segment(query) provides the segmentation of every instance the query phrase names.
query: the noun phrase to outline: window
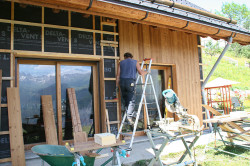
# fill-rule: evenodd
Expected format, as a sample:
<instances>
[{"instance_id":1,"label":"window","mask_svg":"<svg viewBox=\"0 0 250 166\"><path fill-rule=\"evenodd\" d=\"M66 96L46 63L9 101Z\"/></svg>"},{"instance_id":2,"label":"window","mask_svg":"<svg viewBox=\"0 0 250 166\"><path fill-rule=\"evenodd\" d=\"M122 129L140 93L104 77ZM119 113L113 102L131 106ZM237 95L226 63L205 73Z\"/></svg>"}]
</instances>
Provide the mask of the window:
<instances>
[{"instance_id":1,"label":"window","mask_svg":"<svg viewBox=\"0 0 250 166\"><path fill-rule=\"evenodd\" d=\"M98 90L98 87L93 87L93 82L97 81L93 75L97 76L96 63L72 62L48 61L18 60L17 71L18 69L18 81L17 83L20 89L21 107L23 128L24 142L26 144L45 142L45 134L43 120L43 115L41 105L41 95L51 95L52 98L55 120L58 132L59 141L72 139L73 137L72 120L69 105L67 98L67 88L74 88L76 93L77 103L83 131L87 132L89 137L92 137L98 124L94 122L95 112L94 110L98 111L97 106L94 106L94 100L98 100L98 98L94 97L93 92Z\"/></svg>"}]
</instances>

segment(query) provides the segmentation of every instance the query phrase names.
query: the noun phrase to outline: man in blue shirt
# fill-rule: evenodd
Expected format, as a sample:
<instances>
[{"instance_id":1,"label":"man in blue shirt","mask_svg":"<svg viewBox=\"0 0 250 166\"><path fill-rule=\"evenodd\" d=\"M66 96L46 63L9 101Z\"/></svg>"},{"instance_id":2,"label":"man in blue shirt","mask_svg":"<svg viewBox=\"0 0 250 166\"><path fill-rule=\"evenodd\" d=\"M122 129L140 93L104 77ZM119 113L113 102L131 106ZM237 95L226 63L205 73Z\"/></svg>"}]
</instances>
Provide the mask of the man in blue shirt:
<instances>
[{"instance_id":1,"label":"man in blue shirt","mask_svg":"<svg viewBox=\"0 0 250 166\"><path fill-rule=\"evenodd\" d=\"M147 72L142 70L138 61L133 59L132 60L133 56L132 54L127 52L127 53L124 54L124 60L122 60L118 66L116 82L116 87L118 87L120 83L121 94L125 104L125 108L127 113L127 119L130 124L133 125L134 123L132 119L134 109L135 101L134 96L135 86L136 76L137 70L140 75L144 75L148 73Z\"/></svg>"}]
</instances>

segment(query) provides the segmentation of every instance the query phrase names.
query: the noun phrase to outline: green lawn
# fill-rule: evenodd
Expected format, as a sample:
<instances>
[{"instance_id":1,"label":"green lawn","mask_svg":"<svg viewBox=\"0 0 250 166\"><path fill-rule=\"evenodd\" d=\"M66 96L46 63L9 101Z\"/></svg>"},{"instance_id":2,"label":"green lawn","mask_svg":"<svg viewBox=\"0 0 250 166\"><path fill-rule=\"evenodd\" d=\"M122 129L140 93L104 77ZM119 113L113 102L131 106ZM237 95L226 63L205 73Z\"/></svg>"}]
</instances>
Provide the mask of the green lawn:
<instances>
[{"instance_id":1,"label":"green lawn","mask_svg":"<svg viewBox=\"0 0 250 166\"><path fill-rule=\"evenodd\" d=\"M239 147L227 146L228 147L222 146L222 142L217 142L217 147L221 145L220 149L235 153L239 155L241 155L247 157L248 159L241 157L236 156L214 150L214 149L209 148L208 147L206 152L204 152L205 145L200 145L196 147L194 152L193 150L193 154L195 151L195 156L196 160L200 166L249 166L250 164L250 151ZM162 160L166 160L167 161L169 160L173 162L173 158L174 159L176 159L174 161L178 161L179 157L181 156L183 152L179 152L177 153L171 153L165 156L162 156ZM213 142L209 144L209 147L214 147L214 142ZM190 160L189 156L184 160Z\"/></svg>"},{"instance_id":2,"label":"green lawn","mask_svg":"<svg viewBox=\"0 0 250 166\"><path fill-rule=\"evenodd\" d=\"M230 54L226 54L222 59L218 66L217 67L214 73L211 77L209 81L211 81L218 77L223 77L221 78L228 79L234 81L241 82L238 84L236 84L231 87L243 90L250 90L250 68L245 67L245 61L249 59L243 58L241 58L231 57ZM211 70L213 66L218 58L218 56L214 56L204 55L204 53L202 57L203 63L203 70L204 78L206 78L208 74ZM229 62L225 57L233 58L233 59L238 61L238 66L235 65Z\"/></svg>"}]
</instances>

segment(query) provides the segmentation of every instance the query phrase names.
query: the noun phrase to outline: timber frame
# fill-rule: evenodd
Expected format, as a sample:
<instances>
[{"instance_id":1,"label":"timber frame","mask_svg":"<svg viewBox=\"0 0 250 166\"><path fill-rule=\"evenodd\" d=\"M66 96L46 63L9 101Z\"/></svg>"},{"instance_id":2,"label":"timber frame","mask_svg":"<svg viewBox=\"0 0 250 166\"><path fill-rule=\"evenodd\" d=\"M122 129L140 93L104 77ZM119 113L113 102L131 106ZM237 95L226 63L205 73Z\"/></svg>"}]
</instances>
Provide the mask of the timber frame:
<instances>
[{"instance_id":1,"label":"timber frame","mask_svg":"<svg viewBox=\"0 0 250 166\"><path fill-rule=\"evenodd\" d=\"M153 12L146 13L149 11L139 10L136 8L131 7L128 5L126 6L122 4L118 5L107 0L109 3L104 2L96 0L73 0L69 1L65 0L58 0L54 1L50 0L15 0L16 2L41 6L45 6L53 8L60 9L82 12L89 14L97 15L107 17L144 24L165 28L186 32L199 35L203 37L209 36L215 39L222 39L227 40L228 37L233 36L234 38L234 42L237 42L243 45L246 45L250 43L250 32L246 30L246 33L239 32L237 31L238 27L236 26L231 30L218 27L214 26L210 26L198 23L191 21L188 22L188 27L186 27L187 21L183 19L178 18L164 15ZM89 5L91 1L91 6ZM146 20L145 15L147 15Z\"/></svg>"}]
</instances>

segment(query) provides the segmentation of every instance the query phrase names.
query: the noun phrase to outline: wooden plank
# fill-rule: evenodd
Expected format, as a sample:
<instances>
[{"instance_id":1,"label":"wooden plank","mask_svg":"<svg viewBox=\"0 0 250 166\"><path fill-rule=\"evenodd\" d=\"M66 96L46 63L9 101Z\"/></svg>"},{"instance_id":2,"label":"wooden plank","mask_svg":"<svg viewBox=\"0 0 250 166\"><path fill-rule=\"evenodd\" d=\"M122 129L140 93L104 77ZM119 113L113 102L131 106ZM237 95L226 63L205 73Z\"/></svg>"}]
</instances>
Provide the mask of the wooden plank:
<instances>
[{"instance_id":1,"label":"wooden plank","mask_svg":"<svg viewBox=\"0 0 250 166\"><path fill-rule=\"evenodd\" d=\"M116 41L102 40L99 42L102 44L111 44L118 45L118 42Z\"/></svg>"},{"instance_id":2,"label":"wooden plank","mask_svg":"<svg viewBox=\"0 0 250 166\"><path fill-rule=\"evenodd\" d=\"M97 65L95 65L97 64L93 65L93 95L92 93L93 97L94 103L93 101L94 107L94 119L100 119L100 114L99 110L102 108L100 108L99 97L100 93L99 92L99 85L98 81L99 79ZM100 121L98 120L96 120L94 121L95 133L99 133L100 131Z\"/></svg>"},{"instance_id":3,"label":"wooden plank","mask_svg":"<svg viewBox=\"0 0 250 166\"><path fill-rule=\"evenodd\" d=\"M226 124L218 126L223 130L226 131L233 133L235 133L235 132L231 127ZM246 136L239 135L236 137L238 137L244 140L249 142L250 141L250 137ZM238 131L237 133L239 133Z\"/></svg>"},{"instance_id":4,"label":"wooden plank","mask_svg":"<svg viewBox=\"0 0 250 166\"><path fill-rule=\"evenodd\" d=\"M9 134L9 131L0 131L0 135L4 135Z\"/></svg>"},{"instance_id":5,"label":"wooden plank","mask_svg":"<svg viewBox=\"0 0 250 166\"><path fill-rule=\"evenodd\" d=\"M118 44L114 44L104 43L100 43L101 46L104 46L117 48L118 46Z\"/></svg>"},{"instance_id":6,"label":"wooden plank","mask_svg":"<svg viewBox=\"0 0 250 166\"><path fill-rule=\"evenodd\" d=\"M14 80L14 77L2 77L2 80Z\"/></svg>"},{"instance_id":7,"label":"wooden plank","mask_svg":"<svg viewBox=\"0 0 250 166\"><path fill-rule=\"evenodd\" d=\"M7 88L7 98L8 108L9 128L10 142L11 148L11 152L12 166L25 166L25 160L24 147L23 134L22 125L21 112L20 99L19 88Z\"/></svg>"},{"instance_id":8,"label":"wooden plank","mask_svg":"<svg viewBox=\"0 0 250 166\"><path fill-rule=\"evenodd\" d=\"M118 25L116 23L108 22L101 22L101 25L116 26Z\"/></svg>"},{"instance_id":9,"label":"wooden plank","mask_svg":"<svg viewBox=\"0 0 250 166\"><path fill-rule=\"evenodd\" d=\"M76 98L75 89L73 88L67 88L67 92L69 101L70 108L72 120L74 135L74 144L78 145L79 143L86 142L87 140L87 133L82 131L82 127L78 110L77 102ZM85 153L84 151L83 153Z\"/></svg>"},{"instance_id":10,"label":"wooden plank","mask_svg":"<svg viewBox=\"0 0 250 166\"><path fill-rule=\"evenodd\" d=\"M58 145L57 132L55 122L54 112L53 109L52 96L50 95L43 95L42 97L41 95L41 99L43 114L44 125L46 140L46 144L54 145Z\"/></svg>"},{"instance_id":11,"label":"wooden plank","mask_svg":"<svg viewBox=\"0 0 250 166\"><path fill-rule=\"evenodd\" d=\"M1 107L7 107L7 104L1 104Z\"/></svg>"},{"instance_id":12,"label":"wooden plank","mask_svg":"<svg viewBox=\"0 0 250 166\"><path fill-rule=\"evenodd\" d=\"M107 124L108 133L111 133L110 127L110 123L109 118L108 109L105 109L106 115L106 126Z\"/></svg>"},{"instance_id":13,"label":"wooden plank","mask_svg":"<svg viewBox=\"0 0 250 166\"><path fill-rule=\"evenodd\" d=\"M110 126L112 124L119 124L121 122L119 121L111 121L109 122Z\"/></svg>"},{"instance_id":14,"label":"wooden plank","mask_svg":"<svg viewBox=\"0 0 250 166\"><path fill-rule=\"evenodd\" d=\"M125 142L118 140L117 140L115 144L110 145L106 145L102 146L98 144L97 145L94 141L90 141L86 142L76 145L75 144L73 149L68 146L68 147L66 146L67 149L71 152L77 152L82 151L95 150L99 149L104 148L115 146L124 145L125 143Z\"/></svg>"},{"instance_id":15,"label":"wooden plank","mask_svg":"<svg viewBox=\"0 0 250 166\"><path fill-rule=\"evenodd\" d=\"M11 160L11 158L3 158L5 159L0 159L0 163L4 163L12 161Z\"/></svg>"},{"instance_id":16,"label":"wooden plank","mask_svg":"<svg viewBox=\"0 0 250 166\"><path fill-rule=\"evenodd\" d=\"M100 93L101 107L101 113L100 118L101 116L101 122L102 128L100 132L106 132L106 118L105 107L106 109L105 100L105 92L104 88L105 90L104 74L104 61L103 58L100 62L100 66L99 70L100 76L100 89L102 89Z\"/></svg>"},{"instance_id":17,"label":"wooden plank","mask_svg":"<svg viewBox=\"0 0 250 166\"><path fill-rule=\"evenodd\" d=\"M14 20L10 20L0 19L0 22L7 23L11 23L11 25L18 24L23 25L27 25L41 27L55 28L60 29L73 30L85 32L90 32L101 33L111 35L118 35L118 33L112 32L104 31L89 29L79 28L66 26L54 25L48 24L36 23L20 21ZM11 50L13 50L12 48Z\"/></svg>"},{"instance_id":18,"label":"wooden plank","mask_svg":"<svg viewBox=\"0 0 250 166\"><path fill-rule=\"evenodd\" d=\"M87 142L88 141L87 138L87 133L85 132L74 132L74 144L77 145L82 143L83 142Z\"/></svg>"},{"instance_id":19,"label":"wooden plank","mask_svg":"<svg viewBox=\"0 0 250 166\"><path fill-rule=\"evenodd\" d=\"M43 52L45 53L34 51L14 51L15 57L21 57L32 58L37 57L35 58L50 59L55 59L72 60L83 60L96 61L100 60L101 56L86 55L78 54L59 53L53 53ZM116 59L114 58L113 58L111 59Z\"/></svg>"},{"instance_id":20,"label":"wooden plank","mask_svg":"<svg viewBox=\"0 0 250 166\"><path fill-rule=\"evenodd\" d=\"M223 115L222 114L218 112L218 111L211 107L207 105L202 105L202 106L217 116ZM241 132L245 132L245 130L240 126L233 122L228 122L226 123L233 127L237 129ZM234 132L232 128L228 126L230 129L229 129L226 127L224 127L224 129L228 129L226 130L231 132L232 130ZM244 136L242 139L246 140L249 138L244 138ZM250 135L250 133L245 133L248 135Z\"/></svg>"},{"instance_id":21,"label":"wooden plank","mask_svg":"<svg viewBox=\"0 0 250 166\"><path fill-rule=\"evenodd\" d=\"M61 146L63 142L62 120L62 116L61 103L61 67L60 63L56 63L56 91L57 97L56 101L57 107L57 117L58 133L58 141Z\"/></svg>"}]
</instances>

